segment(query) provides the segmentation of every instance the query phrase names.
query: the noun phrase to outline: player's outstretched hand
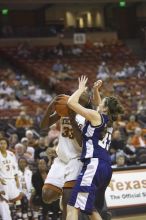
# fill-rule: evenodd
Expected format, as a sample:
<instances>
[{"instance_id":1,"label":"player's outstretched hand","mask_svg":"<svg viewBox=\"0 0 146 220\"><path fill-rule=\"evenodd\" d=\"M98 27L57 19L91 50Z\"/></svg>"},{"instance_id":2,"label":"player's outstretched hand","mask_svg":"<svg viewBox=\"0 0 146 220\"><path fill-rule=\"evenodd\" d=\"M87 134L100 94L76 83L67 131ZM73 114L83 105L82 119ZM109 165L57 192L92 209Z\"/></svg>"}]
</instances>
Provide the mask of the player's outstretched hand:
<instances>
[{"instance_id":1,"label":"player's outstretched hand","mask_svg":"<svg viewBox=\"0 0 146 220\"><path fill-rule=\"evenodd\" d=\"M79 82L79 91L80 89L82 93L83 92L87 90L87 88L86 84L88 80L88 79L89 78L84 75L82 75L82 76L78 78Z\"/></svg>"},{"instance_id":2,"label":"player's outstretched hand","mask_svg":"<svg viewBox=\"0 0 146 220\"><path fill-rule=\"evenodd\" d=\"M102 80L97 80L99 81L94 82L93 89L98 89L102 86L103 82Z\"/></svg>"}]
</instances>

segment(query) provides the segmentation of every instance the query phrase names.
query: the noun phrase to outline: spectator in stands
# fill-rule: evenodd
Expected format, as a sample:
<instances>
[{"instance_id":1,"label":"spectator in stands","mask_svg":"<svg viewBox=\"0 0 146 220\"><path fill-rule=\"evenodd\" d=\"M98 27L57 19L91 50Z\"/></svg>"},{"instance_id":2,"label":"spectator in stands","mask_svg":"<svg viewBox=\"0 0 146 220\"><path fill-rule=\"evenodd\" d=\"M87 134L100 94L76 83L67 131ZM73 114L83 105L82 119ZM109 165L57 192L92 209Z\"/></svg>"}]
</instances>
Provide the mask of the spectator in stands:
<instances>
[{"instance_id":1,"label":"spectator in stands","mask_svg":"<svg viewBox=\"0 0 146 220\"><path fill-rule=\"evenodd\" d=\"M99 65L97 72L97 79L105 80L109 78L110 77L109 73L110 74L109 70L105 62L102 62L101 65Z\"/></svg>"},{"instance_id":2,"label":"spectator in stands","mask_svg":"<svg viewBox=\"0 0 146 220\"><path fill-rule=\"evenodd\" d=\"M18 143L14 146L14 150L17 161L20 159L18 158L24 157L25 150L25 146L23 145L24 144Z\"/></svg>"},{"instance_id":3,"label":"spectator in stands","mask_svg":"<svg viewBox=\"0 0 146 220\"><path fill-rule=\"evenodd\" d=\"M14 91L10 86L8 86L7 82L3 81L0 83L0 94L4 94L9 95L15 92Z\"/></svg>"},{"instance_id":4,"label":"spectator in stands","mask_svg":"<svg viewBox=\"0 0 146 220\"><path fill-rule=\"evenodd\" d=\"M64 68L64 67L60 60L58 59L54 65L53 63L52 70L53 71L57 73L63 72Z\"/></svg>"},{"instance_id":5,"label":"spectator in stands","mask_svg":"<svg viewBox=\"0 0 146 220\"><path fill-rule=\"evenodd\" d=\"M133 135L136 128L139 127L140 127L140 125L136 120L136 119L135 115L130 115L129 119L126 125L126 131L128 135Z\"/></svg>"},{"instance_id":6,"label":"spectator in stands","mask_svg":"<svg viewBox=\"0 0 146 220\"><path fill-rule=\"evenodd\" d=\"M2 36L5 37L12 37L14 33L13 31L13 27L10 25L5 25L1 28L2 34Z\"/></svg>"},{"instance_id":7,"label":"spectator in stands","mask_svg":"<svg viewBox=\"0 0 146 220\"><path fill-rule=\"evenodd\" d=\"M0 131L0 139L5 137L5 132L1 130Z\"/></svg>"},{"instance_id":8,"label":"spectator in stands","mask_svg":"<svg viewBox=\"0 0 146 220\"><path fill-rule=\"evenodd\" d=\"M71 52L72 54L76 56L80 56L83 52L81 48L82 47L76 46L78 45L73 45Z\"/></svg>"},{"instance_id":9,"label":"spectator in stands","mask_svg":"<svg viewBox=\"0 0 146 220\"><path fill-rule=\"evenodd\" d=\"M115 74L115 78L118 79L122 79L127 78L126 70L123 68L122 69L116 72Z\"/></svg>"},{"instance_id":10,"label":"spectator in stands","mask_svg":"<svg viewBox=\"0 0 146 220\"><path fill-rule=\"evenodd\" d=\"M124 152L125 147L125 143L121 136L121 132L119 130L115 130L113 133L113 137L111 141L110 148L110 152L112 163L115 163L116 157L116 152L119 150L123 150Z\"/></svg>"},{"instance_id":11,"label":"spectator in stands","mask_svg":"<svg viewBox=\"0 0 146 220\"><path fill-rule=\"evenodd\" d=\"M9 95L8 107L11 109L15 109L20 108L21 104L22 105L16 98L14 93L10 94L12 95Z\"/></svg>"},{"instance_id":12,"label":"spectator in stands","mask_svg":"<svg viewBox=\"0 0 146 220\"><path fill-rule=\"evenodd\" d=\"M10 135L9 140L9 145L10 149L14 150L14 146L19 142L19 139L17 133L14 133Z\"/></svg>"},{"instance_id":13,"label":"spectator in stands","mask_svg":"<svg viewBox=\"0 0 146 220\"><path fill-rule=\"evenodd\" d=\"M138 113L137 116L138 121L140 125L143 129L144 133L146 133L146 110L140 110L142 111Z\"/></svg>"},{"instance_id":14,"label":"spectator in stands","mask_svg":"<svg viewBox=\"0 0 146 220\"><path fill-rule=\"evenodd\" d=\"M34 156L35 160L38 160L44 157L47 157L46 153L45 153L47 149L47 146L45 144L45 138L44 137L40 137L38 141L38 145L35 149L35 155Z\"/></svg>"},{"instance_id":15,"label":"spectator in stands","mask_svg":"<svg viewBox=\"0 0 146 220\"><path fill-rule=\"evenodd\" d=\"M29 85L29 81L26 77L25 75L21 75L20 78L20 83L24 88L24 86L28 86Z\"/></svg>"},{"instance_id":16,"label":"spectator in stands","mask_svg":"<svg viewBox=\"0 0 146 220\"><path fill-rule=\"evenodd\" d=\"M25 43L20 43L17 48L17 55L25 59L29 57L31 55L30 46L28 42L23 42Z\"/></svg>"},{"instance_id":17,"label":"spectator in stands","mask_svg":"<svg viewBox=\"0 0 146 220\"><path fill-rule=\"evenodd\" d=\"M137 106L137 114L139 114L144 111L146 110L146 100L144 99L140 99Z\"/></svg>"},{"instance_id":18,"label":"spectator in stands","mask_svg":"<svg viewBox=\"0 0 146 220\"><path fill-rule=\"evenodd\" d=\"M116 154L116 164L112 166L112 168L116 168L128 166L126 164L126 160L125 153L122 151L118 151Z\"/></svg>"},{"instance_id":19,"label":"spectator in stands","mask_svg":"<svg viewBox=\"0 0 146 220\"><path fill-rule=\"evenodd\" d=\"M16 123L15 124L16 128L28 128L32 127L33 123L33 120L28 116L30 115L27 115L25 111L21 111L17 118L16 119Z\"/></svg>"},{"instance_id":20,"label":"spectator in stands","mask_svg":"<svg viewBox=\"0 0 146 220\"><path fill-rule=\"evenodd\" d=\"M34 154L35 150L34 149L31 145L31 142L29 145L29 141L28 138L25 137L21 139L21 144L23 144L25 150L24 153L24 157L30 162L32 162L34 159Z\"/></svg>"},{"instance_id":21,"label":"spectator in stands","mask_svg":"<svg viewBox=\"0 0 146 220\"><path fill-rule=\"evenodd\" d=\"M0 94L0 109L8 109L9 107L8 101L9 103L8 99L8 95L6 94Z\"/></svg>"},{"instance_id":22,"label":"spectator in stands","mask_svg":"<svg viewBox=\"0 0 146 220\"><path fill-rule=\"evenodd\" d=\"M26 139L27 137L28 142L28 146L35 147L37 143L37 142L34 136L34 132L31 130L26 130L25 135Z\"/></svg>"},{"instance_id":23,"label":"spectator in stands","mask_svg":"<svg viewBox=\"0 0 146 220\"><path fill-rule=\"evenodd\" d=\"M142 133L142 129L140 127L136 127L138 128L135 128L135 132L131 139L131 143L136 149L140 147L146 147L146 141Z\"/></svg>"},{"instance_id":24,"label":"spectator in stands","mask_svg":"<svg viewBox=\"0 0 146 220\"><path fill-rule=\"evenodd\" d=\"M32 175L32 183L34 188L34 192L33 192L31 200L33 205L36 206L36 212L37 212L36 214L38 215L38 209L37 207L42 207L42 219L45 220L46 220L48 215L48 211L52 211L50 209L52 206L49 205L44 203L42 199L42 188L44 184L44 182L48 172L47 162L43 159L40 159L38 162L38 168L36 172ZM57 213L54 213L54 220L56 220L57 219L55 215ZM34 218L37 219L39 218Z\"/></svg>"},{"instance_id":25,"label":"spectator in stands","mask_svg":"<svg viewBox=\"0 0 146 220\"><path fill-rule=\"evenodd\" d=\"M43 117L43 112L44 112L43 108L39 107L37 107L36 110L36 112L33 119L34 123L34 126L33 127L38 131L40 131L40 123Z\"/></svg>"},{"instance_id":26,"label":"spectator in stands","mask_svg":"<svg viewBox=\"0 0 146 220\"><path fill-rule=\"evenodd\" d=\"M65 51L65 47L63 43L61 42L59 42L56 47L56 48L55 52L57 56L62 57L63 56Z\"/></svg>"}]
</instances>

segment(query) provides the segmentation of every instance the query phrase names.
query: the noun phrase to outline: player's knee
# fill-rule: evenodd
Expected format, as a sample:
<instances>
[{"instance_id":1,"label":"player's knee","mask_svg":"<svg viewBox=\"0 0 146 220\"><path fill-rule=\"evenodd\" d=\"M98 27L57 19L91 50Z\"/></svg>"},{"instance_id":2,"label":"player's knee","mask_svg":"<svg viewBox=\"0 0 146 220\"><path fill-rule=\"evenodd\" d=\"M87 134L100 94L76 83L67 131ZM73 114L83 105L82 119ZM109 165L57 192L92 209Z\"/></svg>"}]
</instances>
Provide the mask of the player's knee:
<instances>
[{"instance_id":1,"label":"player's knee","mask_svg":"<svg viewBox=\"0 0 146 220\"><path fill-rule=\"evenodd\" d=\"M67 219L70 219L71 215L72 216L74 209L75 208L69 205L67 205Z\"/></svg>"},{"instance_id":2,"label":"player's knee","mask_svg":"<svg viewBox=\"0 0 146 220\"><path fill-rule=\"evenodd\" d=\"M45 203L49 204L57 200L58 198L59 200L60 193L50 189L43 188L42 193L42 198Z\"/></svg>"}]
</instances>

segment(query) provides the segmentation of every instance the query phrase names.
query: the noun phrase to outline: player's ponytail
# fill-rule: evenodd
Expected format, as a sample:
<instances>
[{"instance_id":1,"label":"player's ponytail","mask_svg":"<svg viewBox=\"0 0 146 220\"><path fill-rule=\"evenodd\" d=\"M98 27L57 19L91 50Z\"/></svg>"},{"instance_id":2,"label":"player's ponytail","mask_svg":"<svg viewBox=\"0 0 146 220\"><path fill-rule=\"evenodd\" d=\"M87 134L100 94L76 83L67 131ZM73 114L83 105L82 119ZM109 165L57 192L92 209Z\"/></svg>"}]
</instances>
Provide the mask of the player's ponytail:
<instances>
[{"instance_id":1,"label":"player's ponytail","mask_svg":"<svg viewBox=\"0 0 146 220\"><path fill-rule=\"evenodd\" d=\"M109 107L108 108L108 113L110 121L110 123L111 123L117 120L118 116L119 115L124 113L124 110L121 104L117 98L112 96L108 97L106 97L105 100L105 106Z\"/></svg>"}]
</instances>

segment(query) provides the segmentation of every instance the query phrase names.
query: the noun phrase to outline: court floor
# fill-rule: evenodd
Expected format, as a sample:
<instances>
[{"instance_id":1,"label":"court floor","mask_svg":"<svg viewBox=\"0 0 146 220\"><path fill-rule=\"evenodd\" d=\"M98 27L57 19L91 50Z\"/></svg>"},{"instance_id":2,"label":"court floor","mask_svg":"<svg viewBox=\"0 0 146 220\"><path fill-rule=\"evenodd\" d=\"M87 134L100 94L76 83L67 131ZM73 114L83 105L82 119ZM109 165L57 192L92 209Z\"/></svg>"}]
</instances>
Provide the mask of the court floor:
<instances>
[{"instance_id":1,"label":"court floor","mask_svg":"<svg viewBox=\"0 0 146 220\"><path fill-rule=\"evenodd\" d=\"M130 216L124 217L126 216L120 217L113 217L112 220L146 220L146 214L142 214L144 215L138 215Z\"/></svg>"}]
</instances>

